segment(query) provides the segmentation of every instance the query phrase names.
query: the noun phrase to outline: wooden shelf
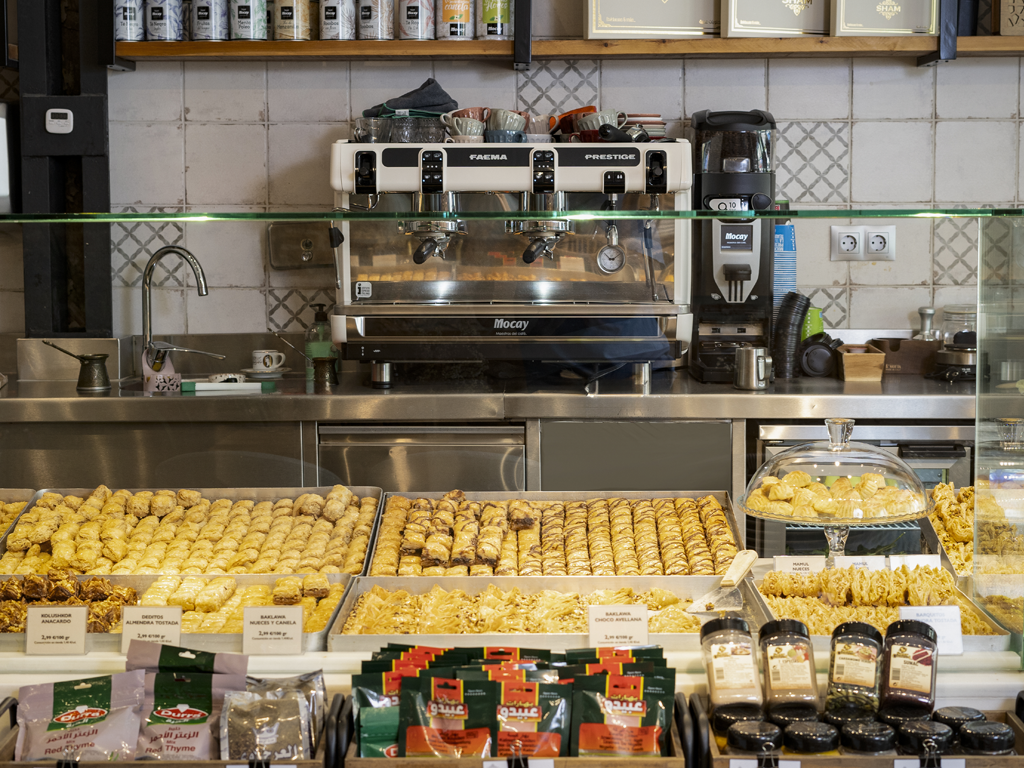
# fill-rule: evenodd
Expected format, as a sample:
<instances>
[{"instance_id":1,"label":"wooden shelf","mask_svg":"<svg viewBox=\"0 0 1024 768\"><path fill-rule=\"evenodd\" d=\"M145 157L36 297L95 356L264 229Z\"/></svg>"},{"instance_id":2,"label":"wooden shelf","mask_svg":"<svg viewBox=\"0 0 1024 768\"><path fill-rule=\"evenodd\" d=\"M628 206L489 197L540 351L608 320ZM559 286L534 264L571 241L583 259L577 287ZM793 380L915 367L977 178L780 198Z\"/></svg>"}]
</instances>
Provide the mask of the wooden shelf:
<instances>
[{"instance_id":1,"label":"wooden shelf","mask_svg":"<svg viewBox=\"0 0 1024 768\"><path fill-rule=\"evenodd\" d=\"M730 39L714 38L678 40L534 40L533 57L538 60L559 59L727 58L844 57L922 56L937 51L937 37L893 37L753 38ZM244 41L171 43L165 42L117 43L117 56L131 60L210 60L397 59L412 60L424 58L449 59L512 60L513 43L504 41L472 41L458 42L438 41L363 41L253 42ZM1024 55L1024 37L962 37L958 39L958 55L962 57Z\"/></svg>"}]
</instances>

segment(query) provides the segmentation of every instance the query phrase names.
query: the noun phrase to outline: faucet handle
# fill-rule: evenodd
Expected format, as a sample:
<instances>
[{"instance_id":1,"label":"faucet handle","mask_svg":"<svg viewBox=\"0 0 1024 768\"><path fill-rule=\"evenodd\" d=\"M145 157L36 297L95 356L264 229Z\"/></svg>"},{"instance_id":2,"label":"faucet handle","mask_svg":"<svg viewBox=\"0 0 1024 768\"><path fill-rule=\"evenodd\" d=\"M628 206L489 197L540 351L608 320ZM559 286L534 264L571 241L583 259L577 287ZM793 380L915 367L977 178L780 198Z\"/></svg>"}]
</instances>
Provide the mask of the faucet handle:
<instances>
[{"instance_id":1,"label":"faucet handle","mask_svg":"<svg viewBox=\"0 0 1024 768\"><path fill-rule=\"evenodd\" d=\"M161 360L168 352L178 352L198 354L220 360L226 359L226 355L177 346L166 342L151 342L149 346L150 351L154 351L159 355Z\"/></svg>"}]
</instances>

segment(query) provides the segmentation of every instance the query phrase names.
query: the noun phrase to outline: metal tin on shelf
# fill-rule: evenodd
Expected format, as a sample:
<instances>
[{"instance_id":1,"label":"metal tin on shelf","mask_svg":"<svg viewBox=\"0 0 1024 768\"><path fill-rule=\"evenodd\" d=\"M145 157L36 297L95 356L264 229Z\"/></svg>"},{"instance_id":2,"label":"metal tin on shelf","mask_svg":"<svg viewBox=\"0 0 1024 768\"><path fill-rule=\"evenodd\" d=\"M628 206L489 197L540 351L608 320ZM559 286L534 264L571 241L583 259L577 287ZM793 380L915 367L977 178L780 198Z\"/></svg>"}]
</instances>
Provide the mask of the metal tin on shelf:
<instances>
[{"instance_id":1,"label":"metal tin on shelf","mask_svg":"<svg viewBox=\"0 0 1024 768\"><path fill-rule=\"evenodd\" d=\"M146 0L145 15L146 39L150 41L181 41L183 34L183 17L184 7L183 0Z\"/></svg>"},{"instance_id":2,"label":"metal tin on shelf","mask_svg":"<svg viewBox=\"0 0 1024 768\"><path fill-rule=\"evenodd\" d=\"M277 0L275 12L274 39L281 41L307 41L311 39L311 23L310 4L309 0Z\"/></svg>"},{"instance_id":3,"label":"metal tin on shelf","mask_svg":"<svg viewBox=\"0 0 1024 768\"><path fill-rule=\"evenodd\" d=\"M228 9L229 5L228 0L193 0L192 11L192 31L191 40L196 41L223 41L229 39Z\"/></svg>"},{"instance_id":4,"label":"metal tin on shelf","mask_svg":"<svg viewBox=\"0 0 1024 768\"><path fill-rule=\"evenodd\" d=\"M136 42L145 40L145 27L143 19L143 0L115 0L114 19L116 41Z\"/></svg>"},{"instance_id":5,"label":"metal tin on shelf","mask_svg":"<svg viewBox=\"0 0 1024 768\"><path fill-rule=\"evenodd\" d=\"M229 17L230 36L232 40L266 40L268 27L267 10L267 0L230 0Z\"/></svg>"},{"instance_id":6,"label":"metal tin on shelf","mask_svg":"<svg viewBox=\"0 0 1024 768\"><path fill-rule=\"evenodd\" d=\"M474 0L436 0L436 38L447 40L473 40L475 36L475 9Z\"/></svg>"},{"instance_id":7,"label":"metal tin on shelf","mask_svg":"<svg viewBox=\"0 0 1024 768\"><path fill-rule=\"evenodd\" d=\"M394 0L359 0L358 15L358 37L362 40L394 40L394 23L395 11Z\"/></svg>"},{"instance_id":8,"label":"metal tin on shelf","mask_svg":"<svg viewBox=\"0 0 1024 768\"><path fill-rule=\"evenodd\" d=\"M357 36L357 0L320 0L320 40L355 40Z\"/></svg>"},{"instance_id":9,"label":"metal tin on shelf","mask_svg":"<svg viewBox=\"0 0 1024 768\"><path fill-rule=\"evenodd\" d=\"M398 0L396 24L399 39L410 40L433 40L435 36L435 0Z\"/></svg>"},{"instance_id":10,"label":"metal tin on shelf","mask_svg":"<svg viewBox=\"0 0 1024 768\"><path fill-rule=\"evenodd\" d=\"M486 40L512 40L514 35L515 7L514 0L476 0L476 38Z\"/></svg>"}]
</instances>

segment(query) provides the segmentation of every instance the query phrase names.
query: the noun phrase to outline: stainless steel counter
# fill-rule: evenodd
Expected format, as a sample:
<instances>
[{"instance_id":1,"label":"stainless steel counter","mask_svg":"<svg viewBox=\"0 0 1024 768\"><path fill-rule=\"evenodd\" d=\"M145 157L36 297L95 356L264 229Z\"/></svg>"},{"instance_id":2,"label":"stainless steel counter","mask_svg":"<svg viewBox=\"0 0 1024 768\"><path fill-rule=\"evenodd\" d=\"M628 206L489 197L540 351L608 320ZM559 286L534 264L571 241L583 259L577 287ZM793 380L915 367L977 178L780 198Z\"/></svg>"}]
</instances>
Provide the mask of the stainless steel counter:
<instances>
[{"instance_id":1,"label":"stainless steel counter","mask_svg":"<svg viewBox=\"0 0 1024 768\"><path fill-rule=\"evenodd\" d=\"M305 379L289 377L278 383L278 392L266 395L144 395L135 388L114 388L108 396L88 397L76 395L74 382L12 382L0 392L0 423L47 422L132 422L136 423L201 422L361 422L490 421L540 419L818 419L833 416L878 420L971 419L975 417L974 384L951 384L907 376L890 376L879 383L845 382L833 379L802 379L778 381L767 392L741 392L728 385L698 383L683 372L655 372L649 394L638 393L632 381L600 381L597 394L587 395L579 381L539 385L517 380L440 381L427 384L398 384L393 390L371 390L360 375L347 374L329 396L307 394Z\"/></svg>"}]
</instances>

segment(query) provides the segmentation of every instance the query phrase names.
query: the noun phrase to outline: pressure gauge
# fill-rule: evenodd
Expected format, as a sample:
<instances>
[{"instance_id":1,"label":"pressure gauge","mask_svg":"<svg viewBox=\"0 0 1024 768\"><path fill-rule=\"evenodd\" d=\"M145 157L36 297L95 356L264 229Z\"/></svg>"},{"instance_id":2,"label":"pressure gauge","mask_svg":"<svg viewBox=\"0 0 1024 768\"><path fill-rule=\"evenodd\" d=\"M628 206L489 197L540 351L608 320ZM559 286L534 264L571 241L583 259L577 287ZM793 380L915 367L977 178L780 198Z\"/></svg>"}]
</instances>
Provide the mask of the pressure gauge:
<instances>
[{"instance_id":1,"label":"pressure gauge","mask_svg":"<svg viewBox=\"0 0 1024 768\"><path fill-rule=\"evenodd\" d=\"M600 271L606 274L613 274L621 270L625 265L626 260L624 251L619 245L606 245L597 253L597 265Z\"/></svg>"}]
</instances>

